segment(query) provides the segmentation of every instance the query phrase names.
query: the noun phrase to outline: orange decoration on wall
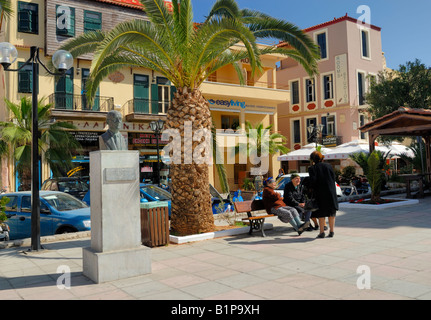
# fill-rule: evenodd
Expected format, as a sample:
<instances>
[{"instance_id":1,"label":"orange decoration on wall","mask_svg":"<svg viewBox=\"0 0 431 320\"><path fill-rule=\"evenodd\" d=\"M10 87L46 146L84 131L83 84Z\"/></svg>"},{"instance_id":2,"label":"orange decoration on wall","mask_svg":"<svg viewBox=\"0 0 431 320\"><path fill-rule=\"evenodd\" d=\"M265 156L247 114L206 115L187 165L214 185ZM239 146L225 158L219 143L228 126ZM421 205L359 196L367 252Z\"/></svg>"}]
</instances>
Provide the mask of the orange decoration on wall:
<instances>
[{"instance_id":1,"label":"orange decoration on wall","mask_svg":"<svg viewBox=\"0 0 431 320\"><path fill-rule=\"evenodd\" d=\"M334 104L335 103L331 100L329 100L324 103L325 107L332 107Z\"/></svg>"},{"instance_id":2,"label":"orange decoration on wall","mask_svg":"<svg viewBox=\"0 0 431 320\"><path fill-rule=\"evenodd\" d=\"M312 104L307 105L307 109L312 110L316 108L316 104L314 103L310 103Z\"/></svg>"}]
</instances>

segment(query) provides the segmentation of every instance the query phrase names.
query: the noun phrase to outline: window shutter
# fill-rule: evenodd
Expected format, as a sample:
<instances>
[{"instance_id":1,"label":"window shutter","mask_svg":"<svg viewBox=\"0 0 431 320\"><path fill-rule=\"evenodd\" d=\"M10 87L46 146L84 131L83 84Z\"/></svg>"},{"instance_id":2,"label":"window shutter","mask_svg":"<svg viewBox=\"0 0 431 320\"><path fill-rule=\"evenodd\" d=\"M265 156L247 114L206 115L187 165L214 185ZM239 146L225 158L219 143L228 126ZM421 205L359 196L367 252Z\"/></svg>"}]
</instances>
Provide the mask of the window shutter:
<instances>
[{"instance_id":1,"label":"window shutter","mask_svg":"<svg viewBox=\"0 0 431 320\"><path fill-rule=\"evenodd\" d=\"M156 84L151 84L151 113L154 114L158 114L158 98L159 100L158 93L158 85Z\"/></svg>"},{"instance_id":2,"label":"window shutter","mask_svg":"<svg viewBox=\"0 0 431 320\"><path fill-rule=\"evenodd\" d=\"M19 1L18 4L18 31L21 32L38 33L38 4Z\"/></svg>"},{"instance_id":3,"label":"window shutter","mask_svg":"<svg viewBox=\"0 0 431 320\"><path fill-rule=\"evenodd\" d=\"M68 28L59 28L59 26L57 23L56 30L57 35L60 35L72 37L75 36L75 8L70 8L69 6L70 11L70 15L69 20L68 20L69 24ZM62 19L67 19L66 17L61 17L67 13L65 12L60 12L59 14L58 9L59 5L57 5L56 8L56 17L58 22L60 18L60 21L66 24L67 22Z\"/></svg>"},{"instance_id":4,"label":"window shutter","mask_svg":"<svg viewBox=\"0 0 431 320\"><path fill-rule=\"evenodd\" d=\"M102 29L102 14L98 12L88 11L84 11L84 32L93 31Z\"/></svg>"},{"instance_id":5,"label":"window shutter","mask_svg":"<svg viewBox=\"0 0 431 320\"><path fill-rule=\"evenodd\" d=\"M30 64L21 69L18 73L18 92L23 93L32 93L33 84L32 81L32 65ZM25 63L23 62L19 62L18 65L19 68ZM38 69L38 65L37 68L37 74L39 74Z\"/></svg>"}]
</instances>

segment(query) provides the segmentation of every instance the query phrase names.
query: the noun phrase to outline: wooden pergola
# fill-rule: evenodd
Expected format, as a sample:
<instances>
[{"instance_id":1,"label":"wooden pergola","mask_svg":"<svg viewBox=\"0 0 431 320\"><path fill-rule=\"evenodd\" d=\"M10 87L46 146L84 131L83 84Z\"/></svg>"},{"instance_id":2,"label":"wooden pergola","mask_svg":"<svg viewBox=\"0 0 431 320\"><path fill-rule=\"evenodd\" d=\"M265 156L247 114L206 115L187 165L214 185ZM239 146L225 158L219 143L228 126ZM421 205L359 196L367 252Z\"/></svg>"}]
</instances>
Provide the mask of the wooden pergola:
<instances>
[{"instance_id":1,"label":"wooden pergola","mask_svg":"<svg viewBox=\"0 0 431 320\"><path fill-rule=\"evenodd\" d=\"M420 136L425 139L426 159L426 172L431 173L431 109L413 109L401 107L396 111L377 119L359 128L363 132L368 132L369 136L369 149L371 153L375 148L375 141L379 135L407 136Z\"/></svg>"}]
</instances>

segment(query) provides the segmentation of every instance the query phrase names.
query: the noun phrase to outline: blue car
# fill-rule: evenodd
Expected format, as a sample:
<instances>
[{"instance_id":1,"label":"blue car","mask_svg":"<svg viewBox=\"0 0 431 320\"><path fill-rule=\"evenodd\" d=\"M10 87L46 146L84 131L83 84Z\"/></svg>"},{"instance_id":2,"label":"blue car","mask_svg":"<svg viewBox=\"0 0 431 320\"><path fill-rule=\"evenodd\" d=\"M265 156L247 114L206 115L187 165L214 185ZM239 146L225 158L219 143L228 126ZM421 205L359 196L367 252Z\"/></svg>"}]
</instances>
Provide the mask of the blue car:
<instances>
[{"instance_id":1,"label":"blue car","mask_svg":"<svg viewBox=\"0 0 431 320\"><path fill-rule=\"evenodd\" d=\"M71 232L86 231L91 229L90 209L86 204L74 197L66 193L54 191L40 191L40 235L44 236ZM8 219L7 222L10 228L9 238L12 240L17 239L22 239L31 237L31 191L24 191L12 193L1 194L0 198L6 196L11 200L6 204L5 213Z\"/></svg>"},{"instance_id":2,"label":"blue car","mask_svg":"<svg viewBox=\"0 0 431 320\"><path fill-rule=\"evenodd\" d=\"M171 215L171 197L172 199L171 193L157 186L148 184L141 183L140 186L140 190L141 202L154 201L164 201L168 203L169 218Z\"/></svg>"},{"instance_id":3,"label":"blue car","mask_svg":"<svg viewBox=\"0 0 431 320\"><path fill-rule=\"evenodd\" d=\"M154 185L147 184L141 183L140 186L140 202L143 203L147 202L160 201L167 202L168 204L169 218L171 214L171 194L167 191L161 188ZM90 191L88 191L84 197L82 201L86 203L90 207Z\"/></svg>"}]
</instances>

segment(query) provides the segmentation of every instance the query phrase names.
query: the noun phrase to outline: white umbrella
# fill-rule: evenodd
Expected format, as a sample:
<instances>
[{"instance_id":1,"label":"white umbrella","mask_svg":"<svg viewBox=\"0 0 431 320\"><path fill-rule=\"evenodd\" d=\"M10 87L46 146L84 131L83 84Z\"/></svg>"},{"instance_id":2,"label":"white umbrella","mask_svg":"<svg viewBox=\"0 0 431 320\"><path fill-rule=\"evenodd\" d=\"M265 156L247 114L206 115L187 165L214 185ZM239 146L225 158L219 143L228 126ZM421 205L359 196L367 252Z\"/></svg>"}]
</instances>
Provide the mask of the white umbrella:
<instances>
[{"instance_id":1,"label":"white umbrella","mask_svg":"<svg viewBox=\"0 0 431 320\"><path fill-rule=\"evenodd\" d=\"M310 158L310 154L314 151L316 150L316 145L315 143L311 143L309 144L304 146L300 149L293 151L290 152L284 155L279 156L277 159L279 161L283 161L304 160L309 160ZM332 149L322 147L321 149L321 153L325 155L326 158L326 153L327 153Z\"/></svg>"},{"instance_id":2,"label":"white umbrella","mask_svg":"<svg viewBox=\"0 0 431 320\"><path fill-rule=\"evenodd\" d=\"M349 155L354 153L363 152L369 153L369 146L367 141L363 140L353 140L353 141L346 143L340 145L332 149L325 155L325 159L345 159L349 158Z\"/></svg>"},{"instance_id":3,"label":"white umbrella","mask_svg":"<svg viewBox=\"0 0 431 320\"><path fill-rule=\"evenodd\" d=\"M390 154L391 158L398 157L402 154L406 154L408 156L412 158L416 157L415 156L414 152L409 148L404 145L403 145L398 142L393 142L392 145L387 147Z\"/></svg>"},{"instance_id":4,"label":"white umbrella","mask_svg":"<svg viewBox=\"0 0 431 320\"><path fill-rule=\"evenodd\" d=\"M361 152L369 153L369 143L365 140L353 140L353 141L340 145L335 148L331 149L331 151L327 154L325 156L326 159L348 159L350 154ZM389 146L376 146L375 149L383 152L386 154L388 151L391 158L398 156L403 153L408 153L406 154L412 155L413 153L410 149L398 143L394 142Z\"/></svg>"}]
</instances>

